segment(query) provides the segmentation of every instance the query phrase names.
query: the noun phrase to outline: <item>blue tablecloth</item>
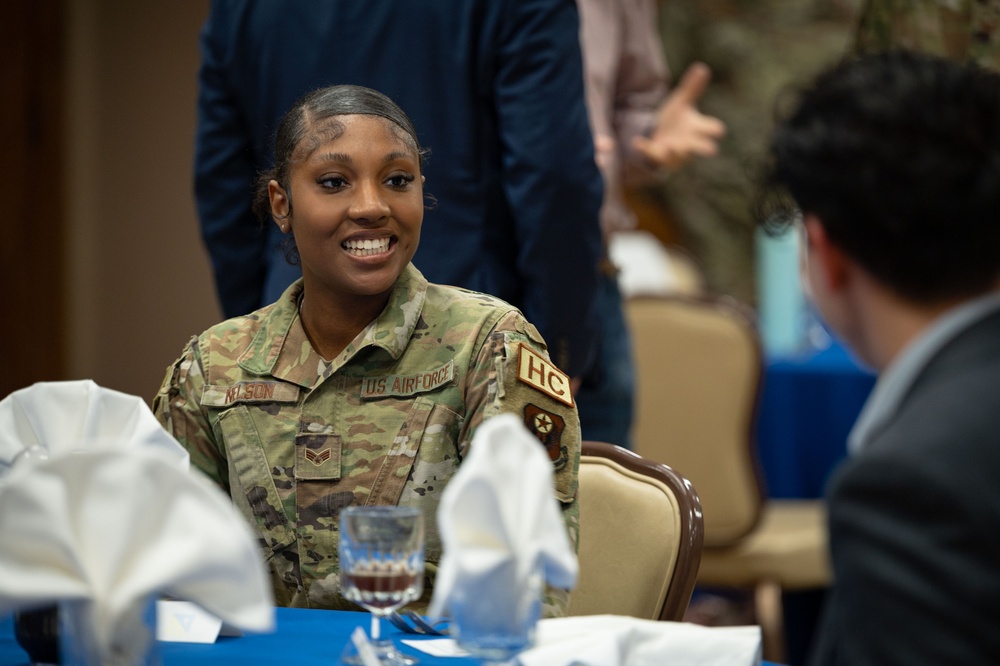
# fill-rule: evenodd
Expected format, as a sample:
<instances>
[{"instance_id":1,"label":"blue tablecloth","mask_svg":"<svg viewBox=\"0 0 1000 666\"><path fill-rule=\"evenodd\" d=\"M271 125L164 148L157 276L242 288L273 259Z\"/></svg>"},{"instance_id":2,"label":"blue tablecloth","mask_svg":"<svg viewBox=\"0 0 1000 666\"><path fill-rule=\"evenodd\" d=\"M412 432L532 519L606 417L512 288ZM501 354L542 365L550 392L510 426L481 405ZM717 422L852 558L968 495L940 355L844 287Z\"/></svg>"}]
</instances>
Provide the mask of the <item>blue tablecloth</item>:
<instances>
[{"instance_id":1,"label":"blue tablecloth","mask_svg":"<svg viewBox=\"0 0 1000 666\"><path fill-rule=\"evenodd\" d=\"M371 618L367 613L277 608L277 633L262 635L247 635L240 637L220 637L215 644L159 643L164 666L178 665L191 666L230 664L250 665L257 664L272 666L278 664L285 666L328 664L337 664L352 631L357 627L369 628ZM383 632L392 638L402 651L417 656L421 666L474 666L478 663L475 659L453 657L441 658L414 651L398 642L400 638L421 640L421 637L402 633L387 623L383 624ZM0 619L0 666L28 666L27 656L14 639L12 618Z\"/></svg>"},{"instance_id":2,"label":"blue tablecloth","mask_svg":"<svg viewBox=\"0 0 1000 666\"><path fill-rule=\"evenodd\" d=\"M824 487L830 472L846 455L847 436L875 382L875 374L859 366L841 345L834 341L824 349L797 356L771 358L767 363L757 425L757 445L770 497L779 498L814 498L822 496Z\"/></svg>"},{"instance_id":3,"label":"blue tablecloth","mask_svg":"<svg viewBox=\"0 0 1000 666\"><path fill-rule=\"evenodd\" d=\"M362 612L347 612L277 608L277 631L272 634L249 634L239 637L221 637L213 644L174 643L160 642L159 646L164 666L176 665L193 666L228 664L282 666L329 664L337 664L353 630L360 626L367 632L370 627L370 614ZM422 640L420 636L404 634L387 622L382 622L383 635L391 637L403 652L417 656L422 665L476 666L477 662L470 658L436 658L411 649L399 642L399 638ZM12 618L0 620L0 666L28 666L27 656L14 639Z\"/></svg>"}]
</instances>

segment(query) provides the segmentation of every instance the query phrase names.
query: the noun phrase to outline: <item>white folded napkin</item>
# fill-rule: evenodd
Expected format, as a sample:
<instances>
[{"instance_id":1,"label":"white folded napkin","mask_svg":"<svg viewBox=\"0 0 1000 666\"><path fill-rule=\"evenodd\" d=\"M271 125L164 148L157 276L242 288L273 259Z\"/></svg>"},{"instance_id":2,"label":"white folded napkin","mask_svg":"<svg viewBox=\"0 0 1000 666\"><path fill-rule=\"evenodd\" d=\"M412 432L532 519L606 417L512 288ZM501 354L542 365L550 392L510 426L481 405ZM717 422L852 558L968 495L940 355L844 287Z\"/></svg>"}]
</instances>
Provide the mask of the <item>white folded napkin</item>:
<instances>
[{"instance_id":1,"label":"white folded napkin","mask_svg":"<svg viewBox=\"0 0 1000 666\"><path fill-rule=\"evenodd\" d=\"M227 496L203 476L177 468L176 462L159 450L136 448L78 450L27 465L16 465L0 485L0 612L78 600L84 627L103 655L130 654L148 632L138 616L158 592L196 603L230 625L250 631L272 631L274 623L272 591L253 534ZM110 656L99 663L113 663Z\"/></svg>"},{"instance_id":2,"label":"white folded napkin","mask_svg":"<svg viewBox=\"0 0 1000 666\"><path fill-rule=\"evenodd\" d=\"M543 579L555 588L573 589L579 568L554 492L553 466L543 447L514 414L502 414L487 420L477 429L468 454L443 492L437 516L443 551L429 613L433 616L443 616L457 587L462 586L467 594L491 598L495 607L516 607L517 594L524 589L536 566L541 566Z\"/></svg>"},{"instance_id":3,"label":"white folded napkin","mask_svg":"<svg viewBox=\"0 0 1000 666\"><path fill-rule=\"evenodd\" d=\"M654 621L622 616L599 615L548 619L539 621L535 646L519 654L517 660L521 666L660 666L667 663L695 666L758 666L761 662L761 632L758 626L722 627L708 627L687 623Z\"/></svg>"},{"instance_id":4,"label":"white folded napkin","mask_svg":"<svg viewBox=\"0 0 1000 666\"><path fill-rule=\"evenodd\" d=\"M39 448L43 456L50 457L73 450L104 448L155 448L176 461L177 466L188 469L189 454L173 437L162 428L149 408L141 398L101 387L89 379L58 382L40 382L12 393L0 401L0 481L4 477L15 461Z\"/></svg>"}]
</instances>

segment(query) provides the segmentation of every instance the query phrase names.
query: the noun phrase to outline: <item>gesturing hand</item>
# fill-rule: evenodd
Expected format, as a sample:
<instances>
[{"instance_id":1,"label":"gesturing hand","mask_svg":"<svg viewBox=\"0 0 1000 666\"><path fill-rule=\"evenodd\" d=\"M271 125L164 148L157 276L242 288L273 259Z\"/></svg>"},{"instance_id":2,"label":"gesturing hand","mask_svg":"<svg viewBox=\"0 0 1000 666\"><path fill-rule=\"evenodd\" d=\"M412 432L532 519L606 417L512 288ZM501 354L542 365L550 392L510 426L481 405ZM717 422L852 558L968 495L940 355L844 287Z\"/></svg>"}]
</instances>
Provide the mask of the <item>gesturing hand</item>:
<instances>
[{"instance_id":1,"label":"gesturing hand","mask_svg":"<svg viewBox=\"0 0 1000 666\"><path fill-rule=\"evenodd\" d=\"M676 86L657 111L656 124L651 135L636 137L633 141L634 148L649 161L662 168L676 171L694 156L712 156L718 153L718 141L726 134L726 126L720 119L703 114L697 109L697 103L707 87L711 77L710 69L704 63L696 62L687 69Z\"/></svg>"}]
</instances>

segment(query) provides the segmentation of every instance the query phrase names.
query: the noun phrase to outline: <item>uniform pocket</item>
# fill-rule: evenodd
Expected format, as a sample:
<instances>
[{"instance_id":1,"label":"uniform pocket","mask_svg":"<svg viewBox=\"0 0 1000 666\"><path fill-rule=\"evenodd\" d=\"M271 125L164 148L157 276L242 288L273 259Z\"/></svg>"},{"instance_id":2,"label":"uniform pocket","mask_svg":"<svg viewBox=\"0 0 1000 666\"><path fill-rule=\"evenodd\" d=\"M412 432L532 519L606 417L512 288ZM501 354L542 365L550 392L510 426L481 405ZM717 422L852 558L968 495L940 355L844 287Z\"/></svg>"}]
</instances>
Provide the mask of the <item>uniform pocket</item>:
<instances>
[{"instance_id":1,"label":"uniform pocket","mask_svg":"<svg viewBox=\"0 0 1000 666\"><path fill-rule=\"evenodd\" d=\"M442 548L436 522L437 509L443 490L457 470L459 464L458 439L464 420L462 416L442 404L432 404L419 437L419 444L410 473L399 500L400 505L422 508L426 524L425 555L428 562L436 563L440 560Z\"/></svg>"},{"instance_id":2,"label":"uniform pocket","mask_svg":"<svg viewBox=\"0 0 1000 666\"><path fill-rule=\"evenodd\" d=\"M295 542L295 537L288 520L263 448L259 432L246 405L239 405L221 413L218 420L218 426L224 442L228 459L231 494L235 505L255 524L269 559Z\"/></svg>"},{"instance_id":3,"label":"uniform pocket","mask_svg":"<svg viewBox=\"0 0 1000 666\"><path fill-rule=\"evenodd\" d=\"M340 435L334 434L331 426L318 426L313 425L309 427L314 431L301 432L297 434L295 445L295 478L301 480L322 480L337 481L341 479L343 441Z\"/></svg>"},{"instance_id":4,"label":"uniform pocket","mask_svg":"<svg viewBox=\"0 0 1000 666\"><path fill-rule=\"evenodd\" d=\"M370 494L366 504L370 505L389 504L398 504L404 487L409 477L418 453L434 404L427 396L421 396L412 401L411 406L388 451L378 468L372 482Z\"/></svg>"}]
</instances>

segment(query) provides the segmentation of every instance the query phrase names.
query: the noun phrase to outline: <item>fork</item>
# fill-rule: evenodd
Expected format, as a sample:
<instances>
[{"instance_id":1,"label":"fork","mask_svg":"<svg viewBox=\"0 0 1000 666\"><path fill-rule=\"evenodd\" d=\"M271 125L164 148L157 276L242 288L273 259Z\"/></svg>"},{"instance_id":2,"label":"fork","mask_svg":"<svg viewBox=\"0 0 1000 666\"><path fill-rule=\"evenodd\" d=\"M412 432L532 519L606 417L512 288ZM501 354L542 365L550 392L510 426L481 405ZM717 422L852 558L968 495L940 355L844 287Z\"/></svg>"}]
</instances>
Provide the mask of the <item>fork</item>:
<instances>
[{"instance_id":1,"label":"fork","mask_svg":"<svg viewBox=\"0 0 1000 666\"><path fill-rule=\"evenodd\" d=\"M449 633L447 627L438 628L438 626L448 621L447 619L439 620L435 622L429 622L416 612L412 611L404 611L401 613L393 611L388 617L390 621L395 627L404 632L414 634L443 636Z\"/></svg>"}]
</instances>

